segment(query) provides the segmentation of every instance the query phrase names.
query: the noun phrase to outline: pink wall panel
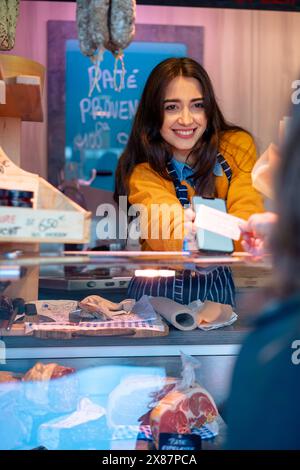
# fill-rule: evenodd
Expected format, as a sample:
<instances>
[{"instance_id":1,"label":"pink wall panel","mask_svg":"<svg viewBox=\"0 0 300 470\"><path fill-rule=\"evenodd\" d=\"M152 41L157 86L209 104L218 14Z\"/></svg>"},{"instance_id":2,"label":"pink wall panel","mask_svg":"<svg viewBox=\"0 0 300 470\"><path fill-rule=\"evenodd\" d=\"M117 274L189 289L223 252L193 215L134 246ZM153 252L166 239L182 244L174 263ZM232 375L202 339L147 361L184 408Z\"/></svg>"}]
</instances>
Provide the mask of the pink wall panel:
<instances>
[{"instance_id":1,"label":"pink wall panel","mask_svg":"<svg viewBox=\"0 0 300 470\"><path fill-rule=\"evenodd\" d=\"M76 10L76 3L21 1L20 6L20 13L17 25L16 41L14 49L8 53L26 57L39 62L47 68L47 47L46 26L47 20L75 20ZM46 109L47 103L47 85L46 83L44 96L45 121L43 124L35 123L23 123L22 130L22 165L24 169L46 175L47 145L46 147L47 135ZM147 24L156 24L201 25L202 18L207 22L207 14L210 10L192 8L137 6L137 22Z\"/></svg>"},{"instance_id":2,"label":"pink wall panel","mask_svg":"<svg viewBox=\"0 0 300 470\"><path fill-rule=\"evenodd\" d=\"M200 8L137 6L137 23L204 27L204 65L212 80L222 109L228 119L241 125L253 132L262 151L273 140L277 138L278 123L286 111L292 81L299 78L300 62L298 46L300 26L300 13L260 12L256 11ZM16 45L12 53L30 58L47 66L47 49L46 24L48 20L75 20L76 3L21 1L20 15L17 27ZM46 175L47 157L46 145L47 121L42 124L36 123L24 123L22 134L23 169ZM46 91L44 100L46 116Z\"/></svg>"}]
</instances>

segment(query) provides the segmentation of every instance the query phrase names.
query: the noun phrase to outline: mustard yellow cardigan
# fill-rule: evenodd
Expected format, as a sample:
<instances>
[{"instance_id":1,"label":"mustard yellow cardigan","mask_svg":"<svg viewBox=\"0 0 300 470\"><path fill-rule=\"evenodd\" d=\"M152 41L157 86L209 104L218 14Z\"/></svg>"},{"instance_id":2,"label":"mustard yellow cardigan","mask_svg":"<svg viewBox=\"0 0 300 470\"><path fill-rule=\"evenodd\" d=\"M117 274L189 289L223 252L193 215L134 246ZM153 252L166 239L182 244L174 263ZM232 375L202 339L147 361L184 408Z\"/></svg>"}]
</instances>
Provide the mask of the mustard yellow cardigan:
<instances>
[{"instance_id":1,"label":"mustard yellow cardigan","mask_svg":"<svg viewBox=\"0 0 300 470\"><path fill-rule=\"evenodd\" d=\"M263 200L259 193L252 187L251 176L251 171L256 161L256 150L254 142L250 135L242 131L227 131L220 140L219 150L231 168L232 176L230 185L225 174L216 177L216 192L215 197L226 199L228 213L247 220L251 214L264 211ZM161 233L163 214L159 214L159 234L158 239L150 239L151 204L160 204L165 203L169 205L178 204L183 209L177 198L173 182L165 179L152 169L148 163L141 163L136 166L129 180L129 204L142 204L148 208L148 238L140 239L142 250L159 251L181 251L183 246L183 214L180 212L180 217L171 215L170 234L170 239L163 239ZM188 193L189 201L195 194L195 190L184 180ZM180 239L174 239L174 230L180 228L182 235ZM235 250L242 250L240 242L235 242Z\"/></svg>"}]
</instances>

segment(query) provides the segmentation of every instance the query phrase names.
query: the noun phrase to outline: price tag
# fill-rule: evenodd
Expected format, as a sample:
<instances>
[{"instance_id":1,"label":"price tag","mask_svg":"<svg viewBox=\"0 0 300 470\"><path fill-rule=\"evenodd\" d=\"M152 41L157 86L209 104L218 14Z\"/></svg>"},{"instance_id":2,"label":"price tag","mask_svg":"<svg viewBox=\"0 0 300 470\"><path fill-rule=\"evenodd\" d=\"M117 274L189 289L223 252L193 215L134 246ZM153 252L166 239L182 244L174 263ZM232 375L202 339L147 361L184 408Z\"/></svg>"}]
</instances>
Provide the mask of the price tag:
<instances>
[{"instance_id":1,"label":"price tag","mask_svg":"<svg viewBox=\"0 0 300 470\"><path fill-rule=\"evenodd\" d=\"M186 450L184 451L190 450L192 451L201 450L201 441L202 441L200 436L196 434L187 434L165 433L160 433L159 438L159 450Z\"/></svg>"}]
</instances>

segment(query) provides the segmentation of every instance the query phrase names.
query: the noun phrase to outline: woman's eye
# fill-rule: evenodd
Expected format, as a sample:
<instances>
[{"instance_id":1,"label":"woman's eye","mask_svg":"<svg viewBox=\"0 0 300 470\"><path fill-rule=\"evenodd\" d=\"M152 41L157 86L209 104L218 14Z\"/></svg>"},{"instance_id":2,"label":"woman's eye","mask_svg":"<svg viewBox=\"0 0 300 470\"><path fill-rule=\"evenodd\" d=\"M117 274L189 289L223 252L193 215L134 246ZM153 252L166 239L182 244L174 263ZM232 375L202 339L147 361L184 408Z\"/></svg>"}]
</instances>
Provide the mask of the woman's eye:
<instances>
[{"instance_id":1,"label":"woman's eye","mask_svg":"<svg viewBox=\"0 0 300 470\"><path fill-rule=\"evenodd\" d=\"M196 102L195 104L194 102L194 107L198 109L204 109L204 103L202 102Z\"/></svg>"},{"instance_id":2,"label":"woman's eye","mask_svg":"<svg viewBox=\"0 0 300 470\"><path fill-rule=\"evenodd\" d=\"M173 111L177 109L177 108L176 104L170 104L166 105L164 109L167 111Z\"/></svg>"}]
</instances>

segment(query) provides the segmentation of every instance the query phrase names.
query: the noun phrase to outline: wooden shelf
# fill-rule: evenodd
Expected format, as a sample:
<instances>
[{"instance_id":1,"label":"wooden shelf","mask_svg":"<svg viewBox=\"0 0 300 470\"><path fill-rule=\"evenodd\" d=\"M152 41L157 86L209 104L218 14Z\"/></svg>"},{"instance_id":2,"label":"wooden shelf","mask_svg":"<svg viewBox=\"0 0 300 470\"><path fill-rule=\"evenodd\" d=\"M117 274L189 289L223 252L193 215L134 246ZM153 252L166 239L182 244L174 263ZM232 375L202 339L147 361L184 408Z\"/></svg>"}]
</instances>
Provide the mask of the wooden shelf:
<instances>
[{"instance_id":1,"label":"wooden shelf","mask_svg":"<svg viewBox=\"0 0 300 470\"><path fill-rule=\"evenodd\" d=\"M44 81L44 67L36 62L20 57L10 55L0 54L0 117L11 118L18 118L25 121L43 122L42 95Z\"/></svg>"},{"instance_id":2,"label":"wooden shelf","mask_svg":"<svg viewBox=\"0 0 300 470\"><path fill-rule=\"evenodd\" d=\"M43 90L44 83L45 71L45 67L41 64L35 61L22 57L9 54L0 54L0 80L1 78L1 73L4 78L14 77L20 75L39 76L41 80L41 85Z\"/></svg>"},{"instance_id":3,"label":"wooden shelf","mask_svg":"<svg viewBox=\"0 0 300 470\"><path fill-rule=\"evenodd\" d=\"M33 208L4 207L0 206L0 242L11 242L34 243L40 242L55 243L87 243L89 239L91 217L91 213L87 211L67 197L41 177L23 170L13 163L0 147L0 163L2 166L1 185L1 189L21 190L33 192Z\"/></svg>"},{"instance_id":4,"label":"wooden shelf","mask_svg":"<svg viewBox=\"0 0 300 470\"><path fill-rule=\"evenodd\" d=\"M55 243L84 243L89 241L91 214L66 197L59 191L38 175L27 172L21 169L21 127L22 121L32 121L39 122L43 121L42 96L44 82L45 68L41 64L25 58L6 54L0 54L0 155L1 189L32 191L33 195L33 208L21 208L0 206L0 251L5 252L19 249L25 252L38 252L40 242ZM8 287L5 293L11 297L22 297L26 300L36 299L38 295L38 267L32 267L27 270L27 276Z\"/></svg>"},{"instance_id":5,"label":"wooden shelf","mask_svg":"<svg viewBox=\"0 0 300 470\"><path fill-rule=\"evenodd\" d=\"M12 117L19 118L23 121L27 121L42 122L43 120L42 98L40 81L39 77L28 77L17 76L19 77L13 77L5 81L6 95L6 103L0 105L0 117ZM37 84L31 84L33 78L34 78ZM29 80L29 84L25 82Z\"/></svg>"}]
</instances>

